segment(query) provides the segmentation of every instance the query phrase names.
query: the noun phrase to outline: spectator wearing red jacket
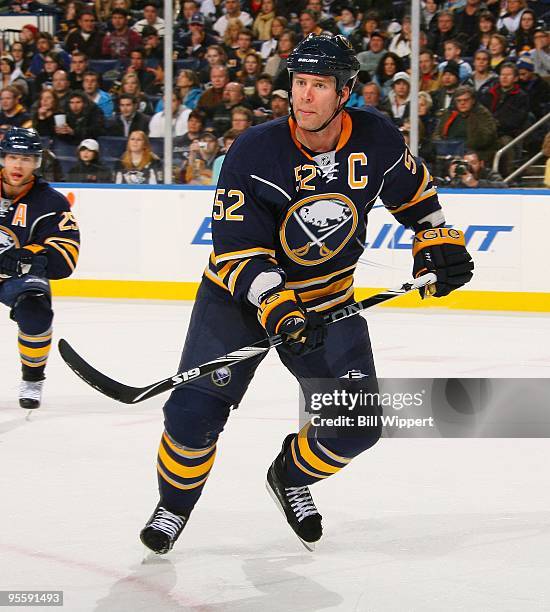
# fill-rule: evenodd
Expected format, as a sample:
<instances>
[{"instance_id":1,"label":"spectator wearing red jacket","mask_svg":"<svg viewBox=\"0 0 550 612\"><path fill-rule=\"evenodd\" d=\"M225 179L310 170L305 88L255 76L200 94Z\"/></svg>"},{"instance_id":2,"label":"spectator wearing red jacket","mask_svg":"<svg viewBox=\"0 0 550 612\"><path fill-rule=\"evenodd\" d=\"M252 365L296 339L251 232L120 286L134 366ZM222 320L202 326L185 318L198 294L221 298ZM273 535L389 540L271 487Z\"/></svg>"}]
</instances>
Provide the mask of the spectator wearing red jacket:
<instances>
[{"instance_id":1,"label":"spectator wearing red jacket","mask_svg":"<svg viewBox=\"0 0 550 612\"><path fill-rule=\"evenodd\" d=\"M128 10L115 8L112 12L111 17L111 23L113 30L104 37L102 45L102 53L104 57L115 59L124 59L129 57L131 51L138 48L142 45L142 39L140 35L128 27Z\"/></svg>"}]
</instances>

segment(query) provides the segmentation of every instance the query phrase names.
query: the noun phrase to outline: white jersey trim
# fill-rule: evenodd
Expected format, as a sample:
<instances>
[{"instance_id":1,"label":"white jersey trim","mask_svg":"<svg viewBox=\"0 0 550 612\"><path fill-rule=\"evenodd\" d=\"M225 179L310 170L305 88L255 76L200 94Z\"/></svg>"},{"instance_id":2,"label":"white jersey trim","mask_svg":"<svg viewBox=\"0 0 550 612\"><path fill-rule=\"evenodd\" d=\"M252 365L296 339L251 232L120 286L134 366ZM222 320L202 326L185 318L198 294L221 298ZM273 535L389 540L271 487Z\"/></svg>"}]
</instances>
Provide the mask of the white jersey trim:
<instances>
[{"instance_id":1,"label":"white jersey trim","mask_svg":"<svg viewBox=\"0 0 550 612\"><path fill-rule=\"evenodd\" d=\"M256 175L250 175L251 177L252 178L264 183L274 188L284 195L290 202L292 200L291 196L284 191L281 187L267 180Z\"/></svg>"}]
</instances>

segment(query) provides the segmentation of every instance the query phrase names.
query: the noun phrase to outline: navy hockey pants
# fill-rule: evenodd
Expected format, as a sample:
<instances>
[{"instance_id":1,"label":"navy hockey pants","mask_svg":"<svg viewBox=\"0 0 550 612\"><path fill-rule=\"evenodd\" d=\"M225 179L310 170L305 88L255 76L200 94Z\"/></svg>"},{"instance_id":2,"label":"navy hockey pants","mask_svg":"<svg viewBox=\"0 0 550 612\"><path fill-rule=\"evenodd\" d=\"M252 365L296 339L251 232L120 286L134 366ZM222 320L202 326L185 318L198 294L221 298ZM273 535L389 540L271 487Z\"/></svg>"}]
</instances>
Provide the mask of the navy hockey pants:
<instances>
[{"instance_id":1,"label":"navy hockey pants","mask_svg":"<svg viewBox=\"0 0 550 612\"><path fill-rule=\"evenodd\" d=\"M249 359L231 368L231 372L218 370L215 374L175 389L164 407L165 429L159 450L158 470L161 498L171 510L189 512L197 501L214 460L216 442L229 416L231 407L239 404L262 358ZM365 391L374 393L378 390L367 324L361 316L354 316L328 326L326 343L320 350L303 356L295 356L281 346L277 348L281 361L298 380L306 396L320 389L317 379L330 379L350 391ZM265 338L265 332L258 322L255 308L238 305L228 293L205 278L199 289L193 310L180 364L181 371ZM313 427L309 424L300 431L300 438L288 453L289 459L287 473L289 485L311 484L339 470L353 457L375 444L381 435L378 425L357 429ZM363 416L380 415L378 404L363 408ZM345 378L351 370L361 378ZM298 414L298 392L296 405Z\"/></svg>"}]
</instances>

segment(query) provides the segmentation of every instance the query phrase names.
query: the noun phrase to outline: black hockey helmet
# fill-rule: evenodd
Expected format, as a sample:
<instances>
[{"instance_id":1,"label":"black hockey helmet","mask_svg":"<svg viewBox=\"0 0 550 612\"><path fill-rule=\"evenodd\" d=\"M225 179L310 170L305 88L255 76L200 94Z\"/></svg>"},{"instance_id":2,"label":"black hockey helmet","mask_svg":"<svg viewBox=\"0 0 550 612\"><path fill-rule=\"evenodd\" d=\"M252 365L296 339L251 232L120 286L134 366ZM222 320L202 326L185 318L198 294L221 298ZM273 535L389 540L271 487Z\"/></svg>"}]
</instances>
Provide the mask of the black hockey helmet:
<instances>
[{"instance_id":1,"label":"black hockey helmet","mask_svg":"<svg viewBox=\"0 0 550 612\"><path fill-rule=\"evenodd\" d=\"M312 33L299 43L287 59L287 66L291 85L293 73L302 73L335 77L337 94L341 94L344 87L348 85L351 91L360 68L360 64L355 55L354 51L349 42L343 35L336 35L326 34L316 35Z\"/></svg>"},{"instance_id":2,"label":"black hockey helmet","mask_svg":"<svg viewBox=\"0 0 550 612\"><path fill-rule=\"evenodd\" d=\"M6 132L0 144L0 161L5 154L28 155L37 157L37 167L40 167L43 150L42 142L39 136L34 130L20 127L10 127Z\"/></svg>"}]
</instances>

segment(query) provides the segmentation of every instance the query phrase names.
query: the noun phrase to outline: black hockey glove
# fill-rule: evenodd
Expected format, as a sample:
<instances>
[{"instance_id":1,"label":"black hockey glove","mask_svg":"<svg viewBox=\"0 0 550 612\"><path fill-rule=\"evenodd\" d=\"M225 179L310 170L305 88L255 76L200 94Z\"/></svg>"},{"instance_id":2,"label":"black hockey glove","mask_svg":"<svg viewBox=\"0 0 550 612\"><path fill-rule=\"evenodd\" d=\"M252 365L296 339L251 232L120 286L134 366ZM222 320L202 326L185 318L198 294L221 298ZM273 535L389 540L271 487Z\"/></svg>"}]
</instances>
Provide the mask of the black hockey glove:
<instances>
[{"instance_id":1,"label":"black hockey glove","mask_svg":"<svg viewBox=\"0 0 550 612\"><path fill-rule=\"evenodd\" d=\"M19 277L29 272L33 263L34 255L30 250L23 248L12 248L0 254L0 274L6 277Z\"/></svg>"},{"instance_id":2,"label":"black hockey glove","mask_svg":"<svg viewBox=\"0 0 550 612\"><path fill-rule=\"evenodd\" d=\"M413 255L414 259L413 274L415 278L430 271L436 274L437 280L431 294L435 297L443 297L470 281L473 275L474 264L470 255L466 249L463 231L442 227L422 230L415 235L413 245ZM426 287L420 289L421 296L425 298Z\"/></svg>"},{"instance_id":3,"label":"black hockey glove","mask_svg":"<svg viewBox=\"0 0 550 612\"><path fill-rule=\"evenodd\" d=\"M326 335L326 326L321 315L313 312L307 312L296 293L292 290L282 289L271 293L266 296L262 296L258 312L258 317L260 322L270 336L278 334L284 335L288 339L287 347L293 354L303 355L318 349L323 345Z\"/></svg>"}]
</instances>

